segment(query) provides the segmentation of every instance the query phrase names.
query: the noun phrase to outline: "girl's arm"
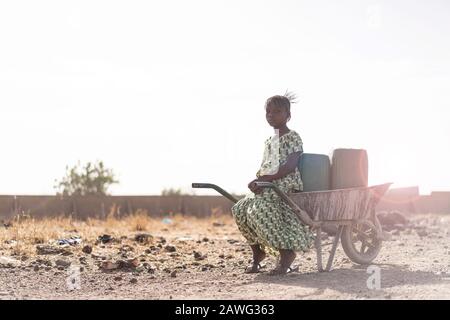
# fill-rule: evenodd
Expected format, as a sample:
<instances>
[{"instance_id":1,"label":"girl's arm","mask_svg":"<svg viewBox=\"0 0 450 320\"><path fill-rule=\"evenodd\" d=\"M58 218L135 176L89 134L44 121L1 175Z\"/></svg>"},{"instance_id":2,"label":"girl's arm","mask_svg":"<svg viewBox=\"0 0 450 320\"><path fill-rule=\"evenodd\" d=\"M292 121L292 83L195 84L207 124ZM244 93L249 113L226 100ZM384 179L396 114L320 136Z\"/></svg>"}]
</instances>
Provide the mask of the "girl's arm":
<instances>
[{"instance_id":1,"label":"girl's arm","mask_svg":"<svg viewBox=\"0 0 450 320\"><path fill-rule=\"evenodd\" d=\"M261 176L257 179L258 181L271 182L275 180L279 179L287 175L295 170L295 169L298 165L300 157L302 153L303 152L299 151L297 152L292 153L287 157L287 161L284 164L280 166L278 171L276 174L272 175L265 175Z\"/></svg>"}]
</instances>

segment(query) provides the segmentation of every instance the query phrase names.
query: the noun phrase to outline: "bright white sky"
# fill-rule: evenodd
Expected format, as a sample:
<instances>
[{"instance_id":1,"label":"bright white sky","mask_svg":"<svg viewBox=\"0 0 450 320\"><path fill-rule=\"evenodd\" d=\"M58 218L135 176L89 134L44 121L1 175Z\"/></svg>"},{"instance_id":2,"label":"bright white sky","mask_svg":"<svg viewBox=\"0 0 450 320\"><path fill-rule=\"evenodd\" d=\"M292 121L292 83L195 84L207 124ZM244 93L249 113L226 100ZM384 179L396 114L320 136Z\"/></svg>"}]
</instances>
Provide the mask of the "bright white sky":
<instances>
[{"instance_id":1,"label":"bright white sky","mask_svg":"<svg viewBox=\"0 0 450 320\"><path fill-rule=\"evenodd\" d=\"M419 185L422 195L435 190L450 190L450 4L446 1L279 1L62 1L51 1L1 1L0 6L0 137L1 144L0 194L54 194L54 180L64 176L66 166L89 161L102 160L115 171L121 183L111 188L112 194L159 194L163 188L180 187L189 192L191 182L213 182L232 192L247 192L247 183L254 177L262 158L264 140L273 133L265 120L263 105L269 96L291 90L300 97L300 104L293 105L290 126L303 137L305 152L330 154L334 148L349 147L369 150L369 184L395 182L394 187ZM197 189L196 194L214 194Z\"/></svg>"}]
</instances>

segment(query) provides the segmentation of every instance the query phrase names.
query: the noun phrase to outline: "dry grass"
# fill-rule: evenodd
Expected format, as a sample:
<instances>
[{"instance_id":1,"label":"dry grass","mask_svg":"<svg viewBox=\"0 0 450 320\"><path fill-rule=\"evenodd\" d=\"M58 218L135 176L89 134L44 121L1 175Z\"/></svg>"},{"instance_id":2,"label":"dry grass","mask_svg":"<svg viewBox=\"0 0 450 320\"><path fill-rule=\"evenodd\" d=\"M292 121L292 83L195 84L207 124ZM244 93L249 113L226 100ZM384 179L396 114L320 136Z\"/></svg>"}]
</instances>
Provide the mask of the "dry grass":
<instances>
[{"instance_id":1,"label":"dry grass","mask_svg":"<svg viewBox=\"0 0 450 320\"><path fill-rule=\"evenodd\" d=\"M27 217L17 217L13 222L11 227L7 228L0 227L0 253L6 251L13 255L31 255L35 254L37 244L50 244L61 238L68 238L72 236L80 236L83 240L84 244L94 243L97 239L99 235L108 234L114 237L132 236L140 232L156 233L160 234L169 229L181 235L189 231L193 231L194 225L196 230L205 230L211 227L214 222L232 223L232 217L227 215L213 216L206 218L188 217L180 215L174 215L169 218L171 223L164 223L164 219L151 217L144 211L138 211L131 215L119 218L112 214L108 215L106 219L89 218L85 221L75 220L69 217L59 218L50 218L41 220L37 220Z\"/></svg>"}]
</instances>

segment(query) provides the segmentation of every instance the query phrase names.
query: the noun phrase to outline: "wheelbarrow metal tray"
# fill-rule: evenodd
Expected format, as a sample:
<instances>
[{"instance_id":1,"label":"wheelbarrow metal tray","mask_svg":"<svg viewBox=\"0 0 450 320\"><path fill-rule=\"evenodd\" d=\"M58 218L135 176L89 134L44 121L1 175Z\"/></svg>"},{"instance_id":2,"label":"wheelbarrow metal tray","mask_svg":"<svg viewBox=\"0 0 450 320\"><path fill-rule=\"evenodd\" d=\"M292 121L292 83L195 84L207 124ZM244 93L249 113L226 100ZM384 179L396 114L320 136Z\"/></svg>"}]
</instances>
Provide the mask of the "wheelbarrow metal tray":
<instances>
[{"instance_id":1,"label":"wheelbarrow metal tray","mask_svg":"<svg viewBox=\"0 0 450 320\"><path fill-rule=\"evenodd\" d=\"M327 221L348 220L367 219L374 210L377 204L389 187L390 183L368 187L364 187L332 190L295 193L290 193L289 198L293 200L302 210L306 211L311 218L317 221Z\"/></svg>"}]
</instances>

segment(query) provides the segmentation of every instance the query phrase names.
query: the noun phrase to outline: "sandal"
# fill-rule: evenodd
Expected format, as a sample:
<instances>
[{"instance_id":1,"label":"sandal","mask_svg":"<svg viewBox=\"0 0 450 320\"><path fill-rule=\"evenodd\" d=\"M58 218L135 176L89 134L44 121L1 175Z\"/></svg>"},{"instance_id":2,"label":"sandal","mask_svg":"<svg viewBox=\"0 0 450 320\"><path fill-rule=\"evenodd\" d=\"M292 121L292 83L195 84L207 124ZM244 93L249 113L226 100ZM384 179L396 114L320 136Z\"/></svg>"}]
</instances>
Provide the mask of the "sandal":
<instances>
[{"instance_id":1,"label":"sandal","mask_svg":"<svg viewBox=\"0 0 450 320\"><path fill-rule=\"evenodd\" d=\"M259 270L263 268L263 266L259 263L257 264L253 264L249 266L245 269L245 273L249 274L254 273L258 273L261 271Z\"/></svg>"},{"instance_id":2,"label":"sandal","mask_svg":"<svg viewBox=\"0 0 450 320\"><path fill-rule=\"evenodd\" d=\"M268 274L272 276L277 275L285 275L291 273L300 271L299 270L299 266L297 266L293 268L292 267L284 268L279 265L275 269L271 270Z\"/></svg>"}]
</instances>

